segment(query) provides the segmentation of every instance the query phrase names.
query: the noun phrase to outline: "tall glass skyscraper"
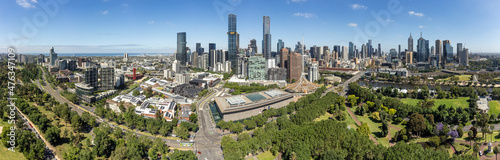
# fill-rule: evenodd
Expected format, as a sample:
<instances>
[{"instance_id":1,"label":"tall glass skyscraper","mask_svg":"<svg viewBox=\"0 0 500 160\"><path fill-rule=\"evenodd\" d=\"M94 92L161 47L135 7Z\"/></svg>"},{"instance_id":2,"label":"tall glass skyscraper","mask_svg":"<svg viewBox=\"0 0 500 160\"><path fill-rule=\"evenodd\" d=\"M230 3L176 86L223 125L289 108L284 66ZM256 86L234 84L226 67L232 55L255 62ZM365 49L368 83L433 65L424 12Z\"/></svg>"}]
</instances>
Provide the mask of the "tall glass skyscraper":
<instances>
[{"instance_id":1,"label":"tall glass skyscraper","mask_svg":"<svg viewBox=\"0 0 500 160\"><path fill-rule=\"evenodd\" d=\"M186 41L186 32L178 32L177 35L177 46L176 59L180 64L181 66L185 66L186 64L187 58Z\"/></svg>"},{"instance_id":2,"label":"tall glass skyscraper","mask_svg":"<svg viewBox=\"0 0 500 160\"><path fill-rule=\"evenodd\" d=\"M428 40L426 40L422 37L422 33L421 36L418 40L417 43L417 61L419 62L423 62L428 61L429 53L429 44Z\"/></svg>"},{"instance_id":3,"label":"tall glass skyscraper","mask_svg":"<svg viewBox=\"0 0 500 160\"><path fill-rule=\"evenodd\" d=\"M351 42L349 42L349 46L348 51L349 49L348 56L349 54L349 59L353 59L355 55L354 54L354 44Z\"/></svg>"},{"instance_id":4,"label":"tall glass skyscraper","mask_svg":"<svg viewBox=\"0 0 500 160\"><path fill-rule=\"evenodd\" d=\"M285 48L284 47L284 41L283 43L282 39L279 39L277 45L277 51L279 56L281 53L281 49Z\"/></svg>"},{"instance_id":5,"label":"tall glass skyscraper","mask_svg":"<svg viewBox=\"0 0 500 160\"><path fill-rule=\"evenodd\" d=\"M237 62L238 44L237 22L236 15L232 14L229 14L228 17L228 33L227 31L228 37L228 58L231 62L231 68L233 68L236 66Z\"/></svg>"},{"instance_id":6,"label":"tall glass skyscraper","mask_svg":"<svg viewBox=\"0 0 500 160\"><path fill-rule=\"evenodd\" d=\"M263 35L262 48L262 52L264 56L266 59L270 59L271 57L271 42L270 25L270 17L268 16L263 16Z\"/></svg>"},{"instance_id":7,"label":"tall glass skyscraper","mask_svg":"<svg viewBox=\"0 0 500 160\"><path fill-rule=\"evenodd\" d=\"M408 51L413 51L413 39L411 34L410 32L410 37L408 39Z\"/></svg>"},{"instance_id":8,"label":"tall glass skyscraper","mask_svg":"<svg viewBox=\"0 0 500 160\"><path fill-rule=\"evenodd\" d=\"M55 52L53 46L50 50L50 65L52 66L56 66L56 63L55 63L57 59L57 54Z\"/></svg>"}]
</instances>

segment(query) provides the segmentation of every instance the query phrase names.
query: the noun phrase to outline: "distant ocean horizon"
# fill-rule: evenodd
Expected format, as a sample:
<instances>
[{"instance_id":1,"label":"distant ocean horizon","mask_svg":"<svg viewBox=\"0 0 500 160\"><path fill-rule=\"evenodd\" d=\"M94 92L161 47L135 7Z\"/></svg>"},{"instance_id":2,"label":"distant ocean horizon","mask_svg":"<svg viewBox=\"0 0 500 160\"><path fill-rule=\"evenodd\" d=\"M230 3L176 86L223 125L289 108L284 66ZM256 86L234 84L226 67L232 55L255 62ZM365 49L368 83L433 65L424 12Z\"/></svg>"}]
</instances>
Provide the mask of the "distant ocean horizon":
<instances>
[{"instance_id":1,"label":"distant ocean horizon","mask_svg":"<svg viewBox=\"0 0 500 160\"><path fill-rule=\"evenodd\" d=\"M79 56L77 57L86 56L92 57L99 56L115 57L118 56L124 56L125 53L57 53L58 56ZM149 56L155 56L160 55L167 56L172 54L174 53L128 53L128 56L140 56L144 55ZM32 55L37 55L41 54L47 56L49 56L49 53L23 53L21 54Z\"/></svg>"}]
</instances>

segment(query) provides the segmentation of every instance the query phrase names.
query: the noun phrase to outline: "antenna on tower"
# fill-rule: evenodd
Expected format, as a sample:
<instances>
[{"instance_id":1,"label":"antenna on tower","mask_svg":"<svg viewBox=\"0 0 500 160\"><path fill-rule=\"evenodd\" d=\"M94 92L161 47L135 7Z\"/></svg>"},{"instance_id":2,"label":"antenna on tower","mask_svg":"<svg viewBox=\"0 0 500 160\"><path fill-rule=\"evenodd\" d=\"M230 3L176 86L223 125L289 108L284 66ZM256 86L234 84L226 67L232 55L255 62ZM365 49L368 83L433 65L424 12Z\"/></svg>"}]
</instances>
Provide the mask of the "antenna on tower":
<instances>
[{"instance_id":1,"label":"antenna on tower","mask_svg":"<svg viewBox=\"0 0 500 160\"><path fill-rule=\"evenodd\" d=\"M304 42L304 33L302 36L301 52L302 60L302 73L301 73L303 77L304 75L304 69L305 71L304 66L305 66L304 63L304 49L305 51Z\"/></svg>"}]
</instances>

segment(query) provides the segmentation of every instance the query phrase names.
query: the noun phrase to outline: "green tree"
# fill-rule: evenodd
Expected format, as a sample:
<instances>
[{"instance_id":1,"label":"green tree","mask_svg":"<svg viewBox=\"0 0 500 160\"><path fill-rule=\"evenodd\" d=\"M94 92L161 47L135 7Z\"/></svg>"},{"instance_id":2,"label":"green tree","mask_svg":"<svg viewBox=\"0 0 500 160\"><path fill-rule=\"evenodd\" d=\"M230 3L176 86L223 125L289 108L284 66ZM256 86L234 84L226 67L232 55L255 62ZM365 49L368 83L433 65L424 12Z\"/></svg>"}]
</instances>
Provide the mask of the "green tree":
<instances>
[{"instance_id":1,"label":"green tree","mask_svg":"<svg viewBox=\"0 0 500 160\"><path fill-rule=\"evenodd\" d=\"M497 154L500 153L499 149L496 145L493 149L493 153L495 154L497 160Z\"/></svg>"},{"instance_id":2,"label":"green tree","mask_svg":"<svg viewBox=\"0 0 500 160\"><path fill-rule=\"evenodd\" d=\"M247 130L251 130L255 128L257 126L256 122L252 119L248 120L244 120L243 123L245 125Z\"/></svg>"},{"instance_id":3,"label":"green tree","mask_svg":"<svg viewBox=\"0 0 500 160\"><path fill-rule=\"evenodd\" d=\"M360 127L358 127L356 131L361 134L367 136L369 136L371 132L370 133L370 128L369 128L367 123L362 123Z\"/></svg>"},{"instance_id":4,"label":"green tree","mask_svg":"<svg viewBox=\"0 0 500 160\"><path fill-rule=\"evenodd\" d=\"M132 96L138 96L140 93L140 91L136 90L134 90L132 94L134 95Z\"/></svg>"},{"instance_id":5,"label":"green tree","mask_svg":"<svg viewBox=\"0 0 500 160\"><path fill-rule=\"evenodd\" d=\"M46 140L53 144L55 144L60 138L60 129L54 126L46 130L45 135Z\"/></svg>"},{"instance_id":6,"label":"green tree","mask_svg":"<svg viewBox=\"0 0 500 160\"><path fill-rule=\"evenodd\" d=\"M188 129L184 128L186 127L178 126L180 127L176 127L174 130L174 135L175 133L178 137L182 139L187 140L189 136L189 132Z\"/></svg>"},{"instance_id":7,"label":"green tree","mask_svg":"<svg viewBox=\"0 0 500 160\"><path fill-rule=\"evenodd\" d=\"M198 118L197 114L193 113L192 113L189 118L189 121L193 123L197 123L197 116Z\"/></svg>"},{"instance_id":8,"label":"green tree","mask_svg":"<svg viewBox=\"0 0 500 160\"><path fill-rule=\"evenodd\" d=\"M474 138L473 134L474 136L474 134L472 130L469 130L468 133L468 140L470 143L471 148L472 146L472 141Z\"/></svg>"},{"instance_id":9,"label":"green tree","mask_svg":"<svg viewBox=\"0 0 500 160\"><path fill-rule=\"evenodd\" d=\"M170 159L175 160L197 160L198 158L196 156L194 152L190 151L185 151L174 149L173 153L170 155Z\"/></svg>"},{"instance_id":10,"label":"green tree","mask_svg":"<svg viewBox=\"0 0 500 160\"><path fill-rule=\"evenodd\" d=\"M358 101L359 97L357 97L354 95L349 95L347 99L347 100L351 105L351 107L354 107L357 103L357 99Z\"/></svg>"},{"instance_id":11,"label":"green tree","mask_svg":"<svg viewBox=\"0 0 500 160\"><path fill-rule=\"evenodd\" d=\"M411 131L414 132L419 136L426 130L426 124L424 116L418 113L413 113L410 118L410 121L408 122L408 126Z\"/></svg>"}]
</instances>

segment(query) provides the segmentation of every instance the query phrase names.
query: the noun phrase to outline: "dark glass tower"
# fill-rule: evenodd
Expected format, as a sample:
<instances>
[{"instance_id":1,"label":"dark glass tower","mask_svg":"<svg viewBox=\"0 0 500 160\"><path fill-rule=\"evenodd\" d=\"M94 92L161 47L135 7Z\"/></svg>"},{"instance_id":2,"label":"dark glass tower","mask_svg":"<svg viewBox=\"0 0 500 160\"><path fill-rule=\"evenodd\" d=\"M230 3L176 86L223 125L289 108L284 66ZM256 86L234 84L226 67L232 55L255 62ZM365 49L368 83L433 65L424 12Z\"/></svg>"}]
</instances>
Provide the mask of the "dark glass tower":
<instances>
[{"instance_id":1,"label":"dark glass tower","mask_svg":"<svg viewBox=\"0 0 500 160\"><path fill-rule=\"evenodd\" d=\"M262 52L264 56L266 59L270 59L271 57L271 42L270 25L270 17L268 16L263 16L263 39L262 44L263 42L262 48Z\"/></svg>"},{"instance_id":2,"label":"dark glass tower","mask_svg":"<svg viewBox=\"0 0 500 160\"><path fill-rule=\"evenodd\" d=\"M184 32L178 32L177 35L177 48L176 59L182 67L186 65L187 58L186 41L186 33Z\"/></svg>"},{"instance_id":3,"label":"dark glass tower","mask_svg":"<svg viewBox=\"0 0 500 160\"><path fill-rule=\"evenodd\" d=\"M228 58L231 62L231 68L233 68L236 66L237 62L238 44L237 22L236 15L232 14L229 14L228 17L228 33L227 31L228 37Z\"/></svg>"}]
</instances>

